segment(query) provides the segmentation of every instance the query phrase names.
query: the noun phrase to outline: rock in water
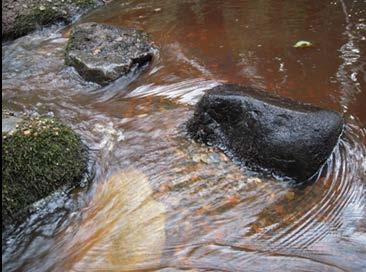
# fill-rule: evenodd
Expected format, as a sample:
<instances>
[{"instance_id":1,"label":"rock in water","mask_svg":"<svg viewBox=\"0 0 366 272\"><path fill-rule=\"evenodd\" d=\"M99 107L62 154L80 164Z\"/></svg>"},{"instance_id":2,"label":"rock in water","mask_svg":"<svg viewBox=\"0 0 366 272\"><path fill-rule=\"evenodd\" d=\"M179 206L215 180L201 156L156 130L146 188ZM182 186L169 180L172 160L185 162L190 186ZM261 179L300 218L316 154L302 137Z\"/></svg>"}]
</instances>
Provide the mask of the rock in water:
<instances>
[{"instance_id":1,"label":"rock in water","mask_svg":"<svg viewBox=\"0 0 366 272\"><path fill-rule=\"evenodd\" d=\"M99 184L93 199L83 215L83 220L70 227L60 239L69 241L65 249L66 256L62 256L64 264L59 266L60 271L144 271L150 268L159 266L162 252L165 242L165 216L166 210L163 204L153 199L153 191L146 176L139 171L131 169L117 172L106 182ZM71 231L73 227L77 232Z\"/></svg>"},{"instance_id":2,"label":"rock in water","mask_svg":"<svg viewBox=\"0 0 366 272\"><path fill-rule=\"evenodd\" d=\"M28 214L28 208L33 203L48 196L55 191L65 186L69 188L79 185L87 170L88 152L80 137L72 129L53 118L43 117L26 117L18 118L14 116L5 116L6 129L2 133L2 200L3 206L2 210L3 228L10 224L20 224Z\"/></svg>"},{"instance_id":3,"label":"rock in water","mask_svg":"<svg viewBox=\"0 0 366 272\"><path fill-rule=\"evenodd\" d=\"M95 82L101 85L105 85L128 73L136 67L146 64L152 60L154 51L156 50L150 42L147 34L139 30L123 28L109 25L93 23L84 23L74 27L66 49L65 60L66 64L74 67L85 80Z\"/></svg>"},{"instance_id":4,"label":"rock in water","mask_svg":"<svg viewBox=\"0 0 366 272\"><path fill-rule=\"evenodd\" d=\"M188 133L193 139L222 148L232 156L254 169L263 168L273 173L290 177L298 181L305 181L313 176L330 155L338 140L343 128L343 119L338 113L269 94L263 91L248 87L244 87L230 84L226 84L215 87L207 92L196 105L194 116L187 123Z\"/></svg>"},{"instance_id":5,"label":"rock in water","mask_svg":"<svg viewBox=\"0 0 366 272\"><path fill-rule=\"evenodd\" d=\"M4 0L2 3L2 30L3 40L14 39L27 34L43 26L46 26L60 22L70 23L79 15L84 14L94 8L102 5L105 1L100 0L25 0Z\"/></svg>"}]
</instances>

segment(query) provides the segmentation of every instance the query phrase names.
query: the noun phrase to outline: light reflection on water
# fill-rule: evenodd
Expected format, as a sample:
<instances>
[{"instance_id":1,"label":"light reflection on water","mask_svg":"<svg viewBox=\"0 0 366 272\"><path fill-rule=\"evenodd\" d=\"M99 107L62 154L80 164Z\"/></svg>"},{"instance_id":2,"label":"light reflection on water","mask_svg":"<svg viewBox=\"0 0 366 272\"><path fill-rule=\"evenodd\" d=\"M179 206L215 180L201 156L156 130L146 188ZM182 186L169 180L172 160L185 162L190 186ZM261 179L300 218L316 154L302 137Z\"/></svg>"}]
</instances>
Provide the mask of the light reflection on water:
<instances>
[{"instance_id":1,"label":"light reflection on water","mask_svg":"<svg viewBox=\"0 0 366 272\"><path fill-rule=\"evenodd\" d=\"M365 81L364 47L360 30L350 27L362 23L366 7L360 1L346 2L325 3L261 1L193 1L114 1L110 6L97 10L85 19L141 28L150 33L160 50L159 56L142 73L129 76L103 88L85 82L71 69L63 66L63 48L67 41L68 29L30 35L3 46L2 100L13 109L43 113L52 112L79 132L91 150L95 173L93 183L87 188L75 191L71 195L57 194L51 201L45 202L33 216L7 240L7 245L3 246L3 269L7 271L86 271L97 269L120 271L175 271L184 269L226 271L306 271L360 271L365 267L366 241L366 163L366 140ZM233 82L263 87L281 95L344 112L346 127L341 140L316 182L303 188L296 188L238 167L217 150L196 144L185 138L183 123L193 114L192 106L206 90L222 82ZM311 39L315 45L313 49L298 51L291 47L299 39ZM358 59L346 52L359 49ZM351 14L351 19L345 21L345 14ZM357 69L357 76L351 76Z\"/></svg>"}]
</instances>

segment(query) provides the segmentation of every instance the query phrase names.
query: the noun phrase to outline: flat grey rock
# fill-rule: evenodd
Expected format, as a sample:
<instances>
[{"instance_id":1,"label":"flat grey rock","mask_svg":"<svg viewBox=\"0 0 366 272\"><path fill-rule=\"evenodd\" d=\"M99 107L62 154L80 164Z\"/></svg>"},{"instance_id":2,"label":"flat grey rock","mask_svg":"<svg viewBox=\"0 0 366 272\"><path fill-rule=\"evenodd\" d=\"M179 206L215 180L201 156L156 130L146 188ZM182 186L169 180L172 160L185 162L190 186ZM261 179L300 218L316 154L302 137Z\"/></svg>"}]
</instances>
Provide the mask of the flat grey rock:
<instances>
[{"instance_id":1,"label":"flat grey rock","mask_svg":"<svg viewBox=\"0 0 366 272\"><path fill-rule=\"evenodd\" d=\"M85 80L95 82L101 85L106 85L122 76L126 75L136 68L143 66L151 61L156 50L150 41L147 34L139 30L95 23L84 23L74 27L66 49L65 60L66 64L74 67L77 71Z\"/></svg>"},{"instance_id":2,"label":"flat grey rock","mask_svg":"<svg viewBox=\"0 0 366 272\"><path fill-rule=\"evenodd\" d=\"M254 169L261 169L279 175L290 177L298 181L305 181L312 177L327 160L338 141L343 129L343 119L338 113L269 94L263 91L249 87L245 87L229 84L224 84L207 91L196 106L194 115L187 123L188 134L195 140L211 145L220 147L231 157Z\"/></svg>"}]
</instances>

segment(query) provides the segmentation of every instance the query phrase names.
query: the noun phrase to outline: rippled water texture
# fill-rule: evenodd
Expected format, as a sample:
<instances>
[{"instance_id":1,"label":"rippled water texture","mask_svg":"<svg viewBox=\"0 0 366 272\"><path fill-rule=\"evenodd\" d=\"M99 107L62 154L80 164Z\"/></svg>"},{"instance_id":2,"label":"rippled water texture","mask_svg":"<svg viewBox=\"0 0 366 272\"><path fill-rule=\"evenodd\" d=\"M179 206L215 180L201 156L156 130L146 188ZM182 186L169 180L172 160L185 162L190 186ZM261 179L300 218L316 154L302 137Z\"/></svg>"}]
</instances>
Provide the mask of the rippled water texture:
<instances>
[{"instance_id":1,"label":"rippled water texture","mask_svg":"<svg viewBox=\"0 0 366 272\"><path fill-rule=\"evenodd\" d=\"M73 69L63 66L63 52L70 28L53 28L21 38L2 47L2 102L13 110L54 115L72 126L90 147L95 177L90 187L74 191L71 195L56 193L50 200L39 203L37 212L4 242L2 267L6 271L235 271L366 271L366 53L366 5L364 1L169 1L117 1L88 15L83 21L93 21L138 28L150 33L160 52L150 67L141 73L130 75L102 88L94 84L83 82ZM205 90L223 82L230 82L265 88L277 94L338 111L343 114L346 124L341 140L314 183L299 189L241 168L217 150L196 144L186 139L182 124L193 114L193 106ZM311 48L297 49L292 47L298 40L309 40L315 45Z\"/></svg>"}]
</instances>

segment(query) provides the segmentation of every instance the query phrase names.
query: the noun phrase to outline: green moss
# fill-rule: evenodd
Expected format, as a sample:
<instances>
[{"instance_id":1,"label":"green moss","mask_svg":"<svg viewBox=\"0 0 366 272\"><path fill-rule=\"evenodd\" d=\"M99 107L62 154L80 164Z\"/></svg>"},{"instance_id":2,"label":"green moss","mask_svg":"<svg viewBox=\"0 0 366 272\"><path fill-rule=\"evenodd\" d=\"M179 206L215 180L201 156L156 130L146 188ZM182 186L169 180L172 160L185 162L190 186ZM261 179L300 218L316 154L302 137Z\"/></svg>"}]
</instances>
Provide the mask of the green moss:
<instances>
[{"instance_id":1,"label":"green moss","mask_svg":"<svg viewBox=\"0 0 366 272\"><path fill-rule=\"evenodd\" d=\"M62 0L48 1L44 0L38 1L35 0L28 4L31 6L20 11L18 16L15 17L14 23L9 33L6 33L7 38L17 38L35 30L37 27L50 25L57 22L61 22L70 23L75 15L83 13L99 5L103 2L96 0L68 0L60 1Z\"/></svg>"},{"instance_id":2,"label":"green moss","mask_svg":"<svg viewBox=\"0 0 366 272\"><path fill-rule=\"evenodd\" d=\"M14 36L17 37L24 35L36 29L37 26L43 26L48 25L57 21L65 21L65 17L60 10L56 9L49 5L45 6L40 5L31 9L30 13L20 15L15 19L14 26Z\"/></svg>"},{"instance_id":3,"label":"green moss","mask_svg":"<svg viewBox=\"0 0 366 272\"><path fill-rule=\"evenodd\" d=\"M81 140L70 128L53 119L45 118L27 119L22 122L14 133L10 134L2 134L3 141L2 148L2 170L3 174L2 185L2 201L3 205L2 214L4 222L14 222L22 211L28 206L36 201L45 197L61 187L65 185L77 184L81 179L87 167L87 158L86 149Z\"/></svg>"}]
</instances>

